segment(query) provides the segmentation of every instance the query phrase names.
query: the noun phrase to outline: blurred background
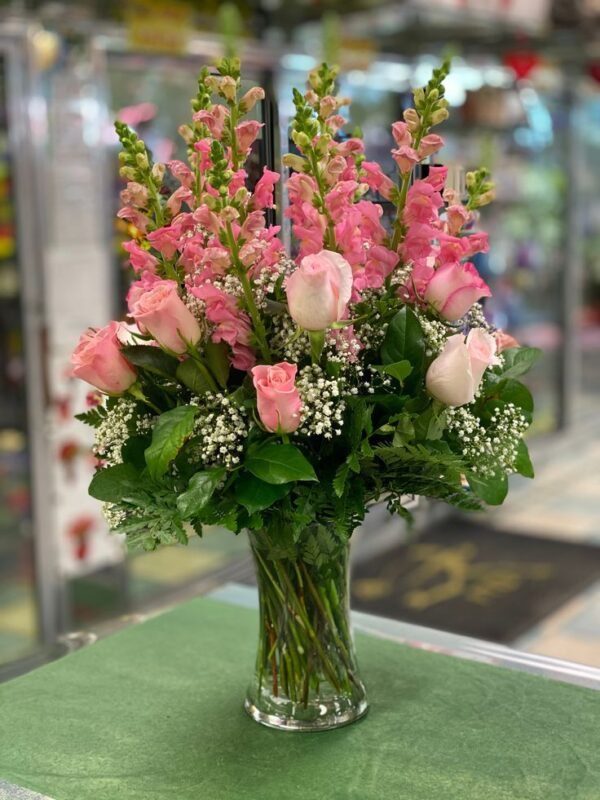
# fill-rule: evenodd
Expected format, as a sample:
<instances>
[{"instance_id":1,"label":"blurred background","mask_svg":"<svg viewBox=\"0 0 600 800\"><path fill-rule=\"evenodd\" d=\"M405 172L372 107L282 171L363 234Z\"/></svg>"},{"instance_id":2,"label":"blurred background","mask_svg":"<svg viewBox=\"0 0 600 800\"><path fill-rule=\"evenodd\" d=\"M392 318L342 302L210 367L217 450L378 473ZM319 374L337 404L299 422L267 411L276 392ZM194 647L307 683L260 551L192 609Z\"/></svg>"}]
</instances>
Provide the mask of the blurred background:
<instances>
[{"instance_id":1,"label":"blurred background","mask_svg":"<svg viewBox=\"0 0 600 800\"><path fill-rule=\"evenodd\" d=\"M349 121L363 130L368 156L392 172L390 126L410 103L410 89L425 82L443 54L455 56L446 89L452 115L440 131L447 141L442 161L458 171L488 165L497 181L497 201L483 210L481 225L490 232L491 252L476 264L495 294L486 309L489 317L523 343L545 351L528 380L538 411L528 440L538 474L534 483L515 477L505 507L465 518L420 501L412 531L374 507L354 546L353 605L356 609L600 667L600 52L600 0L249 0L236 4L163 0L88 2L5 2L0 5L0 679L62 653L78 631L102 631L135 616L233 581L252 583L252 570L244 537L213 530L186 548L126 556L119 539L108 534L97 503L86 495L93 468L89 431L72 416L85 408L86 388L69 377L68 359L82 329L123 315L125 224L114 220L118 204L117 142L112 124L117 113L147 141L158 161L174 157L181 149L176 127L188 117L197 71L221 53L224 39L238 42L248 81L262 83L268 94L258 113L270 126L253 153L253 167L275 166L287 148L292 85L303 85L307 71L324 58L343 66L342 90L353 98Z\"/></svg>"}]
</instances>

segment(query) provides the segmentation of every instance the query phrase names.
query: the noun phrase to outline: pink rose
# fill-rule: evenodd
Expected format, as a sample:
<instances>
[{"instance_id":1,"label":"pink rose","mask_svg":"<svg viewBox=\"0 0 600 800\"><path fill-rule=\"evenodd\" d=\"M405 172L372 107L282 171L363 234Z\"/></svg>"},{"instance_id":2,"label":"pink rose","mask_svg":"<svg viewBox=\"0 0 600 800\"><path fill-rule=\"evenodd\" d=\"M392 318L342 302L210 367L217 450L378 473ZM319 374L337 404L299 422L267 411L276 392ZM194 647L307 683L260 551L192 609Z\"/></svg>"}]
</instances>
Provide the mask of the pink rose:
<instances>
[{"instance_id":1,"label":"pink rose","mask_svg":"<svg viewBox=\"0 0 600 800\"><path fill-rule=\"evenodd\" d=\"M188 345L193 345L198 342L201 336L200 328L195 318L179 296L177 282L172 280L162 280L154 283L150 289L137 297L130 308L130 313L140 328L150 333L162 347L174 353L180 354L186 352Z\"/></svg>"},{"instance_id":2,"label":"pink rose","mask_svg":"<svg viewBox=\"0 0 600 800\"><path fill-rule=\"evenodd\" d=\"M304 257L299 266L287 279L285 284L290 314L296 323L304 329L316 331L325 329L333 323L342 319L352 292L352 270L350 264L339 254L325 249L316 254Z\"/></svg>"},{"instance_id":3,"label":"pink rose","mask_svg":"<svg viewBox=\"0 0 600 800\"><path fill-rule=\"evenodd\" d=\"M295 385L297 366L286 362L282 362L272 366L264 365L255 366L252 370L253 381L257 394L257 405L259 417L267 430L276 433L291 433L298 428L301 420L300 413L302 408L302 404L299 393Z\"/></svg>"},{"instance_id":4,"label":"pink rose","mask_svg":"<svg viewBox=\"0 0 600 800\"><path fill-rule=\"evenodd\" d=\"M453 335L447 341L441 353L431 364L426 375L426 387L432 396L447 406L459 406L473 402L486 368L498 363L496 352L496 340L491 334L479 327L471 330L466 339L462 334Z\"/></svg>"},{"instance_id":5,"label":"pink rose","mask_svg":"<svg viewBox=\"0 0 600 800\"><path fill-rule=\"evenodd\" d=\"M427 287L424 297L425 301L431 304L443 318L449 321L455 321L461 318L471 307L478 300L483 297L491 296L491 291L481 277L472 263L451 262L439 268L432 277Z\"/></svg>"},{"instance_id":6,"label":"pink rose","mask_svg":"<svg viewBox=\"0 0 600 800\"><path fill-rule=\"evenodd\" d=\"M121 354L118 334L121 324L113 320L105 327L97 330L89 329L83 333L76 348L71 357L71 362L73 366L72 374L96 387L105 393L115 395L122 394L136 381L137 375L130 363Z\"/></svg>"}]
</instances>

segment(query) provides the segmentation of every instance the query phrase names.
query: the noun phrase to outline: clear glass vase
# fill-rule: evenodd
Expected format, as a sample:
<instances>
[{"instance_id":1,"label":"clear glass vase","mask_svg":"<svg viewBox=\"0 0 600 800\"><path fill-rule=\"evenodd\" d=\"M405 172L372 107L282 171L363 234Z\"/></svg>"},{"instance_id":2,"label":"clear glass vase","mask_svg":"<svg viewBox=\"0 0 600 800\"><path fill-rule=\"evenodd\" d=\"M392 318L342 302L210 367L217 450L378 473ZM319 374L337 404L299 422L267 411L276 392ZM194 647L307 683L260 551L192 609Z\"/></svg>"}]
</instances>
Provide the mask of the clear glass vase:
<instances>
[{"instance_id":1,"label":"clear glass vase","mask_svg":"<svg viewBox=\"0 0 600 800\"><path fill-rule=\"evenodd\" d=\"M274 557L272 551L265 548L259 531L249 536L255 563L259 595L259 637L255 676L246 696L245 708L252 718L267 726L285 730L312 731L330 729L351 723L366 714L367 708L365 688L359 676L349 620L349 548L347 544L325 554L315 549L308 558L306 548L298 548L297 554ZM315 525L299 540L306 542L319 528Z\"/></svg>"}]
</instances>

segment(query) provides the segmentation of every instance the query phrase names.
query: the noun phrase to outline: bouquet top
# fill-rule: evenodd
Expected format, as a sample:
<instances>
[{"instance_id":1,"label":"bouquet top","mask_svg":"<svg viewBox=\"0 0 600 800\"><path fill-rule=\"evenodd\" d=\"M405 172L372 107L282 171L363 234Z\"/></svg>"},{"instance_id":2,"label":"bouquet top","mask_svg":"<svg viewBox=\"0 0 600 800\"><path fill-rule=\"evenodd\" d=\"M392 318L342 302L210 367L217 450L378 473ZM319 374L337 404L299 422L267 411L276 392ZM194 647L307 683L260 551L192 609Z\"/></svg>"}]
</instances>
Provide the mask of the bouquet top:
<instances>
[{"instance_id":1,"label":"bouquet top","mask_svg":"<svg viewBox=\"0 0 600 800\"><path fill-rule=\"evenodd\" d=\"M394 178L366 158L362 139L345 135L341 109L351 101L335 93L336 70L324 64L310 73L307 91L294 90L295 113L290 132L296 151L285 156L287 209L296 247L288 254L264 211L273 208L280 174L266 168L252 189L244 165L263 124L246 117L265 94L258 86L241 95L239 61L223 58L215 72L201 71L191 123L180 127L189 160L155 164L143 141L123 123L116 124L122 146L121 175L127 180L119 216L130 224L132 239L124 244L135 276L126 298L132 324L116 323L84 333L73 356L74 374L99 388L82 419L95 426L99 467L89 491L104 503L107 521L134 546L153 547L187 539L206 524L260 531L266 545L285 552L299 545L323 552L332 538L345 539L362 519L368 504L384 496L391 511L404 514L401 495L416 494L442 499L465 509L503 501L510 472L533 473L522 436L531 419L532 396L517 379L537 355L487 323L479 301L492 294L470 259L489 248L486 234L476 229L478 208L493 200L493 186L485 169L467 173L465 196L445 185L448 169L433 161L444 141L433 129L448 117L443 85L448 63L435 70L427 86L414 92L414 103L392 127ZM384 225L382 202L393 208L393 223ZM317 520L319 532L304 540L301 533Z\"/></svg>"}]
</instances>

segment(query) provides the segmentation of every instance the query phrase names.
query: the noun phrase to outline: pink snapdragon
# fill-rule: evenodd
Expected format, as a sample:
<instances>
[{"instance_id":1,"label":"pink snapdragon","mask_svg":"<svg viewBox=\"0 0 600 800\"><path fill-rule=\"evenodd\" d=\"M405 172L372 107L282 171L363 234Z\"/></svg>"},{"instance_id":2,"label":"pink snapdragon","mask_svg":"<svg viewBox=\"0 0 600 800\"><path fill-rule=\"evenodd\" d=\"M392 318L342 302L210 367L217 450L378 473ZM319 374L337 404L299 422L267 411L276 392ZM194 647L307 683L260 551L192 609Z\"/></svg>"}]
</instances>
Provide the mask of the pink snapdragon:
<instances>
[{"instance_id":1,"label":"pink snapdragon","mask_svg":"<svg viewBox=\"0 0 600 800\"><path fill-rule=\"evenodd\" d=\"M410 188L407 194L406 203L403 214L403 220L407 225L420 224L428 224L437 219L439 210L443 205L443 201L440 193L434 189L432 185L423 180L417 180Z\"/></svg>"},{"instance_id":2,"label":"pink snapdragon","mask_svg":"<svg viewBox=\"0 0 600 800\"><path fill-rule=\"evenodd\" d=\"M162 254L165 258L170 259L174 257L180 245L180 241L182 230L180 225L174 223L169 226L161 227L147 234L147 238L151 245Z\"/></svg>"},{"instance_id":3,"label":"pink snapdragon","mask_svg":"<svg viewBox=\"0 0 600 800\"><path fill-rule=\"evenodd\" d=\"M262 175L256 184L252 199L252 207L257 209L274 208L274 194L275 186L280 178L280 174L265 167L264 166Z\"/></svg>"},{"instance_id":4,"label":"pink snapdragon","mask_svg":"<svg viewBox=\"0 0 600 800\"><path fill-rule=\"evenodd\" d=\"M444 145L444 141L442 137L436 134L428 134L421 139L418 149L419 158L422 159L431 155L441 149Z\"/></svg>"},{"instance_id":5,"label":"pink snapdragon","mask_svg":"<svg viewBox=\"0 0 600 800\"><path fill-rule=\"evenodd\" d=\"M200 110L193 114L193 121L206 125L212 137L218 140L222 139L225 123L229 115L229 111L223 104L216 104L209 110Z\"/></svg>"},{"instance_id":6,"label":"pink snapdragon","mask_svg":"<svg viewBox=\"0 0 600 800\"><path fill-rule=\"evenodd\" d=\"M246 152L252 145L256 139L261 128L264 127L264 123L260 123L254 120L249 120L241 123L235 127L235 134L238 146L242 152Z\"/></svg>"},{"instance_id":7,"label":"pink snapdragon","mask_svg":"<svg viewBox=\"0 0 600 800\"><path fill-rule=\"evenodd\" d=\"M398 148L392 150L392 156L398 167L402 175L408 174L413 168L415 164L419 162L419 155L413 148L407 145L403 145Z\"/></svg>"},{"instance_id":8,"label":"pink snapdragon","mask_svg":"<svg viewBox=\"0 0 600 800\"><path fill-rule=\"evenodd\" d=\"M139 274L145 271L155 272L158 264L158 259L149 252L140 246L136 240L132 240L122 243L122 247L129 255L129 259L131 266L135 272Z\"/></svg>"}]
</instances>

